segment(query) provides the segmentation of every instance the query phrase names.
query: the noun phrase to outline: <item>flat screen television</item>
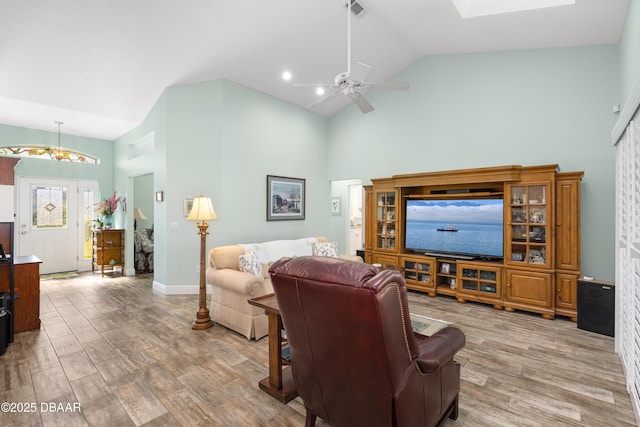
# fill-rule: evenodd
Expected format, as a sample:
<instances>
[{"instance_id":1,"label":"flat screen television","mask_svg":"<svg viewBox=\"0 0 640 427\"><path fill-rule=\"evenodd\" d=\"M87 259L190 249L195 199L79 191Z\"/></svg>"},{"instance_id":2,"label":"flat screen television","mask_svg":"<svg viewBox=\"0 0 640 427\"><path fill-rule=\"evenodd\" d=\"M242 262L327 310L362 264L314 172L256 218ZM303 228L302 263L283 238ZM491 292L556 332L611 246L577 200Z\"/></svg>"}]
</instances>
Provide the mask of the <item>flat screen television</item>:
<instances>
[{"instance_id":1,"label":"flat screen television","mask_svg":"<svg viewBox=\"0 0 640 427\"><path fill-rule=\"evenodd\" d=\"M405 249L418 252L439 253L472 257L503 257L503 199L466 199L462 198L448 199L407 199L406 204L404 231L405 229Z\"/></svg>"}]
</instances>

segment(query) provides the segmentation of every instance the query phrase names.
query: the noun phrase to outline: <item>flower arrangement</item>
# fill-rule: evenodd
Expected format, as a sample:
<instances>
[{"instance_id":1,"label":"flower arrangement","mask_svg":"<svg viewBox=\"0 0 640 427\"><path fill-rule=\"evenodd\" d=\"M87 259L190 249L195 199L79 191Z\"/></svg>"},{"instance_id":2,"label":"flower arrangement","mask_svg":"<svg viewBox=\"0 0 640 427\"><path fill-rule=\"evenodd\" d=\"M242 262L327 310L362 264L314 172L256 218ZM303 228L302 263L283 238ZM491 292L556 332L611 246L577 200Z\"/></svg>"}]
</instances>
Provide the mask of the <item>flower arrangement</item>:
<instances>
[{"instance_id":1,"label":"flower arrangement","mask_svg":"<svg viewBox=\"0 0 640 427\"><path fill-rule=\"evenodd\" d=\"M100 216L108 216L113 214L117 210L118 206L122 199L122 198L117 196L117 192L115 190L112 196L101 201L97 205L96 210Z\"/></svg>"}]
</instances>

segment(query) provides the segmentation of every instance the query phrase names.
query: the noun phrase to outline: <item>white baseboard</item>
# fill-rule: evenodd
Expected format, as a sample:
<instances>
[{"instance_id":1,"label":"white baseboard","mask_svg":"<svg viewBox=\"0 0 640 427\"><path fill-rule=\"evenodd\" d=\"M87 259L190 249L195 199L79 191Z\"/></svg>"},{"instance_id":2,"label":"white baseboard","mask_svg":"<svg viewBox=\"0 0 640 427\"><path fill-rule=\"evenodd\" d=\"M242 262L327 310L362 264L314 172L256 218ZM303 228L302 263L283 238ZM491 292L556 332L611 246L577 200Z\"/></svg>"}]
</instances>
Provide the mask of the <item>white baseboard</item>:
<instances>
[{"instance_id":1,"label":"white baseboard","mask_svg":"<svg viewBox=\"0 0 640 427\"><path fill-rule=\"evenodd\" d=\"M195 285L183 286L168 286L154 280L153 283L153 290L162 294L167 295L195 295L199 294L199 286ZM212 292L212 289L210 285L206 285L206 291L209 296Z\"/></svg>"},{"instance_id":2,"label":"white baseboard","mask_svg":"<svg viewBox=\"0 0 640 427\"><path fill-rule=\"evenodd\" d=\"M131 268L126 268L124 271L124 275L127 276L135 276L136 274L136 273L135 269Z\"/></svg>"}]
</instances>

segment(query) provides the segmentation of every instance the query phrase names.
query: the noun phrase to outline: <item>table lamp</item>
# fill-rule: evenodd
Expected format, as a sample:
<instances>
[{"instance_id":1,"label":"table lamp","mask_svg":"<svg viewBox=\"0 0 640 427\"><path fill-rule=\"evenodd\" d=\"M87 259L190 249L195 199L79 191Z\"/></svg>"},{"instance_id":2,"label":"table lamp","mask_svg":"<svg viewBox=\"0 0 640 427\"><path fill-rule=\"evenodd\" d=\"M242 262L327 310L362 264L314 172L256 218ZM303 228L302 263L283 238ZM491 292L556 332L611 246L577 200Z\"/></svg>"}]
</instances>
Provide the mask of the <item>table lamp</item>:
<instances>
[{"instance_id":1,"label":"table lamp","mask_svg":"<svg viewBox=\"0 0 640 427\"><path fill-rule=\"evenodd\" d=\"M199 308L197 312L196 317L192 325L192 329L197 330L207 329L213 326L214 324L210 317L209 311L206 305L205 259L206 245L206 238L208 225L207 220L218 219L212 205L211 199L200 195L194 198L193 205L187 219L191 221L198 221L197 225L201 239L200 262L199 304Z\"/></svg>"},{"instance_id":2,"label":"table lamp","mask_svg":"<svg viewBox=\"0 0 640 427\"><path fill-rule=\"evenodd\" d=\"M146 217L140 208L134 208L134 232L137 228L137 219L147 219Z\"/></svg>"}]
</instances>

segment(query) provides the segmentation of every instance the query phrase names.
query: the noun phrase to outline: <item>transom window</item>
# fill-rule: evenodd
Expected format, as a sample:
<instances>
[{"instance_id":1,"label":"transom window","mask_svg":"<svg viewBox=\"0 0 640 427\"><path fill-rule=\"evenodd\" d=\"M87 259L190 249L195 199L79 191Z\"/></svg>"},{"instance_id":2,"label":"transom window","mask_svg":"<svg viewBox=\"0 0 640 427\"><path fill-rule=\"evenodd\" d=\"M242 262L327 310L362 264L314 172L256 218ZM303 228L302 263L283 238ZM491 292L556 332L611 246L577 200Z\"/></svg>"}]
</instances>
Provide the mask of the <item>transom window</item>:
<instances>
[{"instance_id":1,"label":"transom window","mask_svg":"<svg viewBox=\"0 0 640 427\"><path fill-rule=\"evenodd\" d=\"M80 163L99 164L99 159L83 153L65 148L57 147L35 146L4 146L0 148L0 155L16 157L25 157L46 159L51 160L66 161Z\"/></svg>"}]
</instances>

